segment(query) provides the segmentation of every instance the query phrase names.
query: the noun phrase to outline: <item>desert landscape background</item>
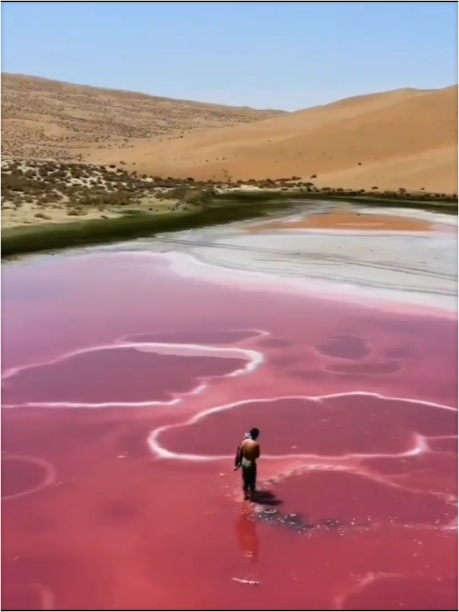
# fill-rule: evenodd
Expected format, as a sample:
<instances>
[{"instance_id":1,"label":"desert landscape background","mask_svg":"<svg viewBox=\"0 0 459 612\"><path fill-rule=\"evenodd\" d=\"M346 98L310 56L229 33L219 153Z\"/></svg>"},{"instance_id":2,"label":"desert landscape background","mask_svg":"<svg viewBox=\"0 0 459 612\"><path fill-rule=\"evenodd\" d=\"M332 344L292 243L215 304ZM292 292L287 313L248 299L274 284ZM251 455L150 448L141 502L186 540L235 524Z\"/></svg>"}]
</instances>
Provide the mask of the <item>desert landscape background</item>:
<instances>
[{"instance_id":1,"label":"desert landscape background","mask_svg":"<svg viewBox=\"0 0 459 612\"><path fill-rule=\"evenodd\" d=\"M137 93L99 89L20 75L2 74L2 158L11 166L11 159L34 160L50 160L110 166L151 176L230 182L297 177L303 181L311 181L319 188L398 190L457 193L457 85L439 90L405 89L346 99L326 105L293 112L233 107L155 97Z\"/></svg>"}]
</instances>

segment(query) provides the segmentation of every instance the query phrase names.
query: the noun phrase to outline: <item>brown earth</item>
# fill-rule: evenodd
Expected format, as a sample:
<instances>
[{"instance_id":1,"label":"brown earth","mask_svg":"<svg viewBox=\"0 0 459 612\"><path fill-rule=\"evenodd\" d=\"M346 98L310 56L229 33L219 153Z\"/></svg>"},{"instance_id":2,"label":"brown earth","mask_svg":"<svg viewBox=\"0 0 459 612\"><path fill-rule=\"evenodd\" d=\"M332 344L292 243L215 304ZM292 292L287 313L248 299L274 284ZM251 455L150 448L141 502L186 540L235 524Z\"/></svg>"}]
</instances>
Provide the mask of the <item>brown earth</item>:
<instances>
[{"instance_id":1,"label":"brown earth","mask_svg":"<svg viewBox=\"0 0 459 612\"><path fill-rule=\"evenodd\" d=\"M387 230L398 231L429 231L434 229L434 224L426 220L394 215L378 215L374 214L368 215L341 207L323 214L312 214L300 219L281 222L269 222L249 227L246 231L250 233L269 233L278 230L325 229L379 231Z\"/></svg>"},{"instance_id":2,"label":"brown earth","mask_svg":"<svg viewBox=\"0 0 459 612\"><path fill-rule=\"evenodd\" d=\"M398 190L457 193L457 86L429 91L407 89L347 99L324 106L288 113L219 106L159 98L126 92L104 90L15 75L2 75L3 153L28 158L51 158L63 161L71 159L94 164L115 164L150 175L185 177L208 180L239 180L298 177L322 187L376 190Z\"/></svg>"}]
</instances>

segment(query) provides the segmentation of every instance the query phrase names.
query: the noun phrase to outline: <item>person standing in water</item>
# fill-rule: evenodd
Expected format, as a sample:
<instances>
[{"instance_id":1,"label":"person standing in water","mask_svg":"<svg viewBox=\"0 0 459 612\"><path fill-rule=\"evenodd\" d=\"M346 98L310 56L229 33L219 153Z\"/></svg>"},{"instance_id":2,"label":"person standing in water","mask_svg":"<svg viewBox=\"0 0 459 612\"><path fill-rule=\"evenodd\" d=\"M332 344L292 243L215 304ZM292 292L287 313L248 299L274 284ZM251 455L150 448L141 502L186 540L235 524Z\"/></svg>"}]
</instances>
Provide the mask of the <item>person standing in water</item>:
<instances>
[{"instance_id":1,"label":"person standing in water","mask_svg":"<svg viewBox=\"0 0 459 612\"><path fill-rule=\"evenodd\" d=\"M235 458L235 470L242 468L242 476L244 499L253 501L255 496L257 475L257 460L260 456L260 447L257 441L260 433L258 428L252 428L246 435L244 439L238 447Z\"/></svg>"}]
</instances>

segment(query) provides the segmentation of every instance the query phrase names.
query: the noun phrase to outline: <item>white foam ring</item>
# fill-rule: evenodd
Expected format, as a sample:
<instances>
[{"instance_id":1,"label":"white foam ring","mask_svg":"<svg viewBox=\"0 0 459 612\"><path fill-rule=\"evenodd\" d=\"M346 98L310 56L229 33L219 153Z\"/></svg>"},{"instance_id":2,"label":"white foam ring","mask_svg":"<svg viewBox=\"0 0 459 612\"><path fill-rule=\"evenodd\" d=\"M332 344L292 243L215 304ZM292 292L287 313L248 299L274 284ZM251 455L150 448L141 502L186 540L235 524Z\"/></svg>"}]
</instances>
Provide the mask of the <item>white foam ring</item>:
<instances>
[{"instance_id":1,"label":"white foam ring","mask_svg":"<svg viewBox=\"0 0 459 612\"><path fill-rule=\"evenodd\" d=\"M218 378L241 376L253 372L263 364L265 358L261 352L244 348L195 344L130 341L128 336L124 336L111 343L73 351L49 360L8 369L2 375L2 380L12 379L23 371L43 366L53 365L80 355L99 351L131 349L159 354L205 356L224 358L245 359L245 366ZM325 456L309 454L264 455L263 459L269 462L287 460L293 463L288 472L280 475L277 480L309 470L331 470L355 473L390 487L414 491L418 490L398 483L389 476L383 476L362 468L358 463L364 459L395 457L414 457L430 452L429 440L457 439L457 435L433 436L429 439L413 431L411 448L398 454L354 454L334 456ZM431 408L457 412L456 408L438 403L416 399L386 396L364 391L312 396L302 395L262 398L251 398L210 408L198 413L181 423L158 427L148 435L148 446L158 459L191 462L229 461L233 457L226 455L212 456L172 452L161 445L159 441L161 434L172 429L191 426L211 415L251 403L260 402L264 403L299 399L320 403L333 398L363 396L380 400L420 404ZM180 403L184 397L201 394L207 387L207 381L215 377L201 378L197 385L188 393L175 396L169 401L119 402L90 403L72 402L29 402L25 404L9 404L2 406L7 408L22 407L55 408L93 408L171 406ZM339 610L346 609L346 603L350 597L359 593L377 581L401 577L400 574L370 572L364 575L350 575L351 584L333 598L333 609ZM16 494L3 496L3 501L29 495L56 482L56 469L41 458L11 455L3 458L33 462L44 469L44 480L34 487ZM56 610L56 594L47 586L39 583L32 583L27 586L40 596L42 610ZM457 517L441 528L443 532L456 534L458 529ZM431 490L431 494L457 506L456 499ZM258 337L269 336L269 331L255 330Z\"/></svg>"},{"instance_id":2,"label":"white foam ring","mask_svg":"<svg viewBox=\"0 0 459 612\"><path fill-rule=\"evenodd\" d=\"M49 486L56 482L57 475L56 470L52 464L45 460L39 457L9 454L2 456L2 462L10 460L13 461L28 462L37 465L43 469L43 477L39 483L20 492L12 494L2 494L1 498L2 502L9 500L14 499L37 492L44 488Z\"/></svg>"},{"instance_id":3,"label":"white foam ring","mask_svg":"<svg viewBox=\"0 0 459 612\"><path fill-rule=\"evenodd\" d=\"M99 351L132 349L160 354L207 356L245 359L247 363L244 368L240 368L218 378L225 378L244 375L255 371L264 361L264 355L259 351L233 346L229 347L179 343L149 342L130 342L126 336L117 339L113 344L100 345L73 351L49 360L7 369L2 376L2 380L8 380L25 370L58 363L79 355ZM356 391L313 396L301 395L262 398L250 398L210 408L194 415L184 422L158 427L148 435L148 444L152 452L158 459L193 462L211 462L232 460L230 455L217 455L213 456L173 452L163 447L159 441L160 435L168 430L190 426L211 415L250 403L260 402L264 403L298 399L320 403L329 399L362 396L387 401L394 401L419 404L437 409L457 412L457 408L434 402L410 398L387 396L378 393L363 391ZM282 460L292 462L292 466L287 474L280 475L279 479L308 470L329 470L353 472L389 486L415 491L396 482L389 477L384 477L355 464L363 460L375 458L405 458L418 456L428 452L433 452L429 446L429 438L413 431L412 438L412 447L405 451L397 454L353 454L333 456L291 453L284 455L264 455L264 460L270 462ZM94 408L171 406L180 403L184 397L201 394L207 387L207 381L215 377L201 378L195 388L187 393L174 396L170 401L162 402L151 400L139 402L115 402L93 403L69 402L30 402L23 404L5 404L5 408L29 407L46 408ZM449 503L454 503L457 499L442 493L431 491L432 494L442 498ZM457 519L443 529L457 532ZM268 331L256 330L257 337L270 335ZM431 437L431 439L458 438L456 435ZM55 480L54 471L51 478L48 471L48 479Z\"/></svg>"},{"instance_id":4,"label":"white foam ring","mask_svg":"<svg viewBox=\"0 0 459 612\"><path fill-rule=\"evenodd\" d=\"M170 451L161 446L158 439L161 434L168 430L190 426L195 424L209 415L232 409L245 404L260 402L267 403L292 400L301 400L312 401L320 403L325 400L343 397L362 396L377 398L378 400L421 404L433 408L457 412L456 408L433 402L407 398L385 396L381 394L363 391L356 391L316 396L301 395L264 398L253 398L219 406L198 413L185 422L171 425L162 426L152 431L148 440L152 452L159 458L198 462L207 461L219 461L231 459L229 455L211 455L183 454ZM413 447L407 451L397 455L379 454L357 454L333 456L329 457L309 454L263 455L266 460L294 459L321 460L319 461L353 458L377 458L390 456L403 457L410 457L419 455L430 450L427 439L419 433L413 433Z\"/></svg>"},{"instance_id":5,"label":"white foam ring","mask_svg":"<svg viewBox=\"0 0 459 612\"><path fill-rule=\"evenodd\" d=\"M246 365L218 378L224 378L240 376L251 373L263 363L264 357L261 352L250 349L232 346L228 347L196 344L154 342L127 342L121 337L111 344L98 345L69 352L49 360L16 367L5 370L2 375L2 381L10 379L16 376L21 372L40 367L57 364L77 356L101 351L133 349L139 351L166 355L222 358L231 359L246 360ZM198 384L189 392L176 395L169 401L161 401L149 400L137 402L30 402L23 403L2 404L2 408L17 408L21 407L34 408L102 408L131 407L136 408L156 406L171 406L179 404L183 397L196 395L202 393L207 387L207 381L217 377L209 376L198 378ZM254 330L260 336L270 335L262 330Z\"/></svg>"},{"instance_id":6,"label":"white foam ring","mask_svg":"<svg viewBox=\"0 0 459 612\"><path fill-rule=\"evenodd\" d=\"M350 588L334 599L335 608L333 609L340 610L344 610L343 606L348 598L359 593L367 587L379 580L385 580L393 578L402 578L404 574L394 573L390 573L380 572L378 573L370 572L363 576L352 576L355 582L353 587Z\"/></svg>"},{"instance_id":7,"label":"white foam ring","mask_svg":"<svg viewBox=\"0 0 459 612\"><path fill-rule=\"evenodd\" d=\"M203 334L232 331L230 332L242 332L248 335L245 338L226 343L231 345L247 341L253 339L263 338L271 335L271 333L265 330L260 329L244 328L227 330L225 329L214 329L205 328L198 330L193 330L193 333L198 334L203 333ZM161 329L161 331L129 334L124 334L115 340L115 343L129 343L136 340L136 338L159 335L163 336L169 334L176 334L178 338L181 333L188 333L189 329L181 330L174 329L168 328L170 329ZM171 341L169 343L175 345L175 342ZM223 342L217 346L219 346L226 344Z\"/></svg>"},{"instance_id":8,"label":"white foam ring","mask_svg":"<svg viewBox=\"0 0 459 612\"><path fill-rule=\"evenodd\" d=\"M287 470L270 481L277 482L286 478L309 471L328 470L339 471L356 474L383 485L412 492L425 493L421 488L406 486L402 483L398 482L396 477L388 475L383 476L367 467L363 467L361 462L369 459L402 458L416 457L432 451L429 446L429 439L419 433L413 432L412 436L413 446L407 450L400 453L356 453L345 455L329 456L323 455L290 453L285 455L275 455L263 454L263 460L269 462L288 461L290 465ZM376 398L380 400L420 404L437 409L457 412L456 408L438 403L415 399L387 396L377 393L358 391L352 392L315 396L282 396L271 398L255 398L218 406L201 412L182 423L158 427L149 434L148 443L151 450L158 459L191 462L230 462L234 457L227 455L203 455L173 452L163 447L158 440L161 434L172 429L186 427L197 423L209 415L232 409L242 405L257 402L263 403L297 399L301 399L320 403L328 399L351 396L363 396ZM445 492L430 490L430 494L452 505L456 505L457 498ZM448 525L441 527L446 531L457 531L457 519ZM452 435L444 438L458 438ZM440 454L444 454L439 451L434 451Z\"/></svg>"}]
</instances>

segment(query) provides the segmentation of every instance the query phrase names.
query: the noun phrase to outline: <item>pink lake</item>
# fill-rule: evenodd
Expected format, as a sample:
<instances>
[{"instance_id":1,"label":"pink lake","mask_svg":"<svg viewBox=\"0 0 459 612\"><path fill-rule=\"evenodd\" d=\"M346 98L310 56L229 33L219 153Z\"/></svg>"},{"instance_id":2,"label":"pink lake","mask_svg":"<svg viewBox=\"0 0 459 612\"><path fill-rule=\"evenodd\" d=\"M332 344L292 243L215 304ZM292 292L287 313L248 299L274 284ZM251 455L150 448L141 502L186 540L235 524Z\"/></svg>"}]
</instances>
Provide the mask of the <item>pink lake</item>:
<instances>
[{"instance_id":1,"label":"pink lake","mask_svg":"<svg viewBox=\"0 0 459 612\"><path fill-rule=\"evenodd\" d=\"M444 610L457 608L457 318L436 313L371 308L355 303L291 292L247 288L178 276L164 258L141 252L97 253L33 258L3 266L2 495L2 608L7 609L141 609ZM260 499L255 505L241 502L240 475L232 470L235 449L245 431L254 426L261 428Z\"/></svg>"}]
</instances>

